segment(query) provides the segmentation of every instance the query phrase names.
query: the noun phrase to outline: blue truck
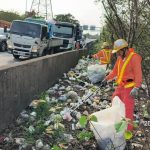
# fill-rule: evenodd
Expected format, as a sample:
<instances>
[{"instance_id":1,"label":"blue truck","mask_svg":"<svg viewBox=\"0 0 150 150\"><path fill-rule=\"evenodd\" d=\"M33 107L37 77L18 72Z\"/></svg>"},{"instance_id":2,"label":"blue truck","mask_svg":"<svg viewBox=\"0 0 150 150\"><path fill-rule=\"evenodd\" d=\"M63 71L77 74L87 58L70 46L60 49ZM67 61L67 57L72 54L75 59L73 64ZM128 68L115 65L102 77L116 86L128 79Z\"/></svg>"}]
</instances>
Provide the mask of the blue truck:
<instances>
[{"instance_id":1,"label":"blue truck","mask_svg":"<svg viewBox=\"0 0 150 150\"><path fill-rule=\"evenodd\" d=\"M53 39L61 39L63 40L63 44L60 48L60 50L70 50L75 49L75 47L76 39L75 41L76 35L76 25L75 25L71 23L65 22L53 21L49 21L48 24L50 31L49 33L51 33L50 36Z\"/></svg>"}]
</instances>

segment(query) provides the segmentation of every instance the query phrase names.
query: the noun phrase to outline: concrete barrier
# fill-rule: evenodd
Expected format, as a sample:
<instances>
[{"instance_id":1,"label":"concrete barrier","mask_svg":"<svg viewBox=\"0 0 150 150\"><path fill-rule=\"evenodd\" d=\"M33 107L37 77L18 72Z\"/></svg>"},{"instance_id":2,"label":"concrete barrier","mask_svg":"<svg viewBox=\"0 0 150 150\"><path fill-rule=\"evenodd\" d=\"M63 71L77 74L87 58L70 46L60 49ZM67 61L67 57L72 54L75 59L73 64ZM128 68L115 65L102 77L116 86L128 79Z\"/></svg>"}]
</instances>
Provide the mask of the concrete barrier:
<instances>
[{"instance_id":1,"label":"concrete barrier","mask_svg":"<svg viewBox=\"0 0 150 150\"><path fill-rule=\"evenodd\" d=\"M87 54L87 50L75 50L73 51L65 52L33 59L21 62L4 67L0 69L0 129L4 128L16 118L22 110L28 106L32 100L38 98L38 97L41 93L42 92L46 90L53 84L66 72L72 67L74 67L77 63L80 57Z\"/></svg>"}]
</instances>

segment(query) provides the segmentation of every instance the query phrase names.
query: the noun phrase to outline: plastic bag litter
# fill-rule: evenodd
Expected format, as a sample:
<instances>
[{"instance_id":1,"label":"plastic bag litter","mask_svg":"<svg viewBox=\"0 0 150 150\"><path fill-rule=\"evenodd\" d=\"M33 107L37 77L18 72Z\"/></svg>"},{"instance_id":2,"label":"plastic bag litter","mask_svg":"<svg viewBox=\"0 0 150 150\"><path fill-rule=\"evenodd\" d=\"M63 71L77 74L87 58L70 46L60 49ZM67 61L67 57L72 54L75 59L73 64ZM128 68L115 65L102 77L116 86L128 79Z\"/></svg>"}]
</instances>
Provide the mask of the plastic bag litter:
<instances>
[{"instance_id":1,"label":"plastic bag litter","mask_svg":"<svg viewBox=\"0 0 150 150\"><path fill-rule=\"evenodd\" d=\"M111 150L109 149L118 150L124 150L125 146L126 146L126 142L124 137L124 133L127 127L126 126L124 130L117 133L115 129L115 124L120 122L123 119L121 118L125 118L125 106L123 102L118 98L120 97L115 96L113 100L112 105L110 108L105 109L101 111L96 112L90 115L95 115L97 118L97 122L95 122L91 121L91 129L93 132L97 141L99 148L103 150Z\"/></svg>"},{"instance_id":2,"label":"plastic bag litter","mask_svg":"<svg viewBox=\"0 0 150 150\"><path fill-rule=\"evenodd\" d=\"M97 64L91 64L93 65L89 65L87 68L87 72L89 80L93 83L96 83L102 81L104 79L106 71L105 70L105 66Z\"/></svg>"}]
</instances>

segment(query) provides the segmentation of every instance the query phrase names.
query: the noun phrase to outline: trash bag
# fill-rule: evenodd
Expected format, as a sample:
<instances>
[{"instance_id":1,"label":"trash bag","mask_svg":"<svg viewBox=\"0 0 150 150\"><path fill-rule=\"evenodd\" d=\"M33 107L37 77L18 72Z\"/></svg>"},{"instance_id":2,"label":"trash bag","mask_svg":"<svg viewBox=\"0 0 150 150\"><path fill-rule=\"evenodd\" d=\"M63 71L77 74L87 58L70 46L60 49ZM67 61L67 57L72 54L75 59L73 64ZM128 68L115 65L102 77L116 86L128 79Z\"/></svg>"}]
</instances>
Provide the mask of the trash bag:
<instances>
[{"instance_id":1,"label":"trash bag","mask_svg":"<svg viewBox=\"0 0 150 150\"><path fill-rule=\"evenodd\" d=\"M125 146L126 146L126 142L124 137L124 133L127 128L127 126L122 130L124 131L116 132L115 125L115 124L120 122L123 119L121 118L125 118L125 106L123 102L118 98L120 97L115 96L113 100L112 105L111 107L104 110L93 113L92 115L95 115L97 118L97 122L95 122L91 121L91 129L93 132L97 141L98 147L99 149L106 150L111 150L109 149L118 150L124 150Z\"/></svg>"},{"instance_id":2,"label":"trash bag","mask_svg":"<svg viewBox=\"0 0 150 150\"><path fill-rule=\"evenodd\" d=\"M89 65L87 69L87 72L89 80L93 83L96 83L102 81L104 79L106 71L105 70L105 66L97 64L91 64L93 65Z\"/></svg>"}]
</instances>

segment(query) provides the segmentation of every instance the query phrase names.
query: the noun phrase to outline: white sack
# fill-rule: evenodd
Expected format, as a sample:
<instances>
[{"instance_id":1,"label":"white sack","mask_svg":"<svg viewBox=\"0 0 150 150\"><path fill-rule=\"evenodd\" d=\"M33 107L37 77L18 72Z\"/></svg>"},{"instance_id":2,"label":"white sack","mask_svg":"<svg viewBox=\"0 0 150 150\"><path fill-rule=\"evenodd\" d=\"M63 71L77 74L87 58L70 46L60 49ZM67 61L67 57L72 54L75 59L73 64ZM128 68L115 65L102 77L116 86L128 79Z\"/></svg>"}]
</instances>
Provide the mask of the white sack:
<instances>
[{"instance_id":1,"label":"white sack","mask_svg":"<svg viewBox=\"0 0 150 150\"><path fill-rule=\"evenodd\" d=\"M91 129L94 133L95 137L97 140L98 144L102 150L109 150L112 144L111 142L112 141L114 146L115 146L115 150L122 150L125 148L126 142L124 136L124 134L125 130L120 132L116 133L115 126L115 124L120 122L123 119L121 118L125 118L125 106L123 102L118 98L120 97L115 96L113 100L112 107L108 108L104 110L93 113L92 115L95 115L97 118L98 122L95 122L91 121L92 125L91 124ZM99 136L100 134L100 138ZM109 140L111 139L111 141Z\"/></svg>"},{"instance_id":2,"label":"white sack","mask_svg":"<svg viewBox=\"0 0 150 150\"><path fill-rule=\"evenodd\" d=\"M95 64L91 64L93 65L89 65L87 68L87 72L89 80L93 83L96 83L102 81L104 79L106 71L105 70L105 65Z\"/></svg>"}]
</instances>

